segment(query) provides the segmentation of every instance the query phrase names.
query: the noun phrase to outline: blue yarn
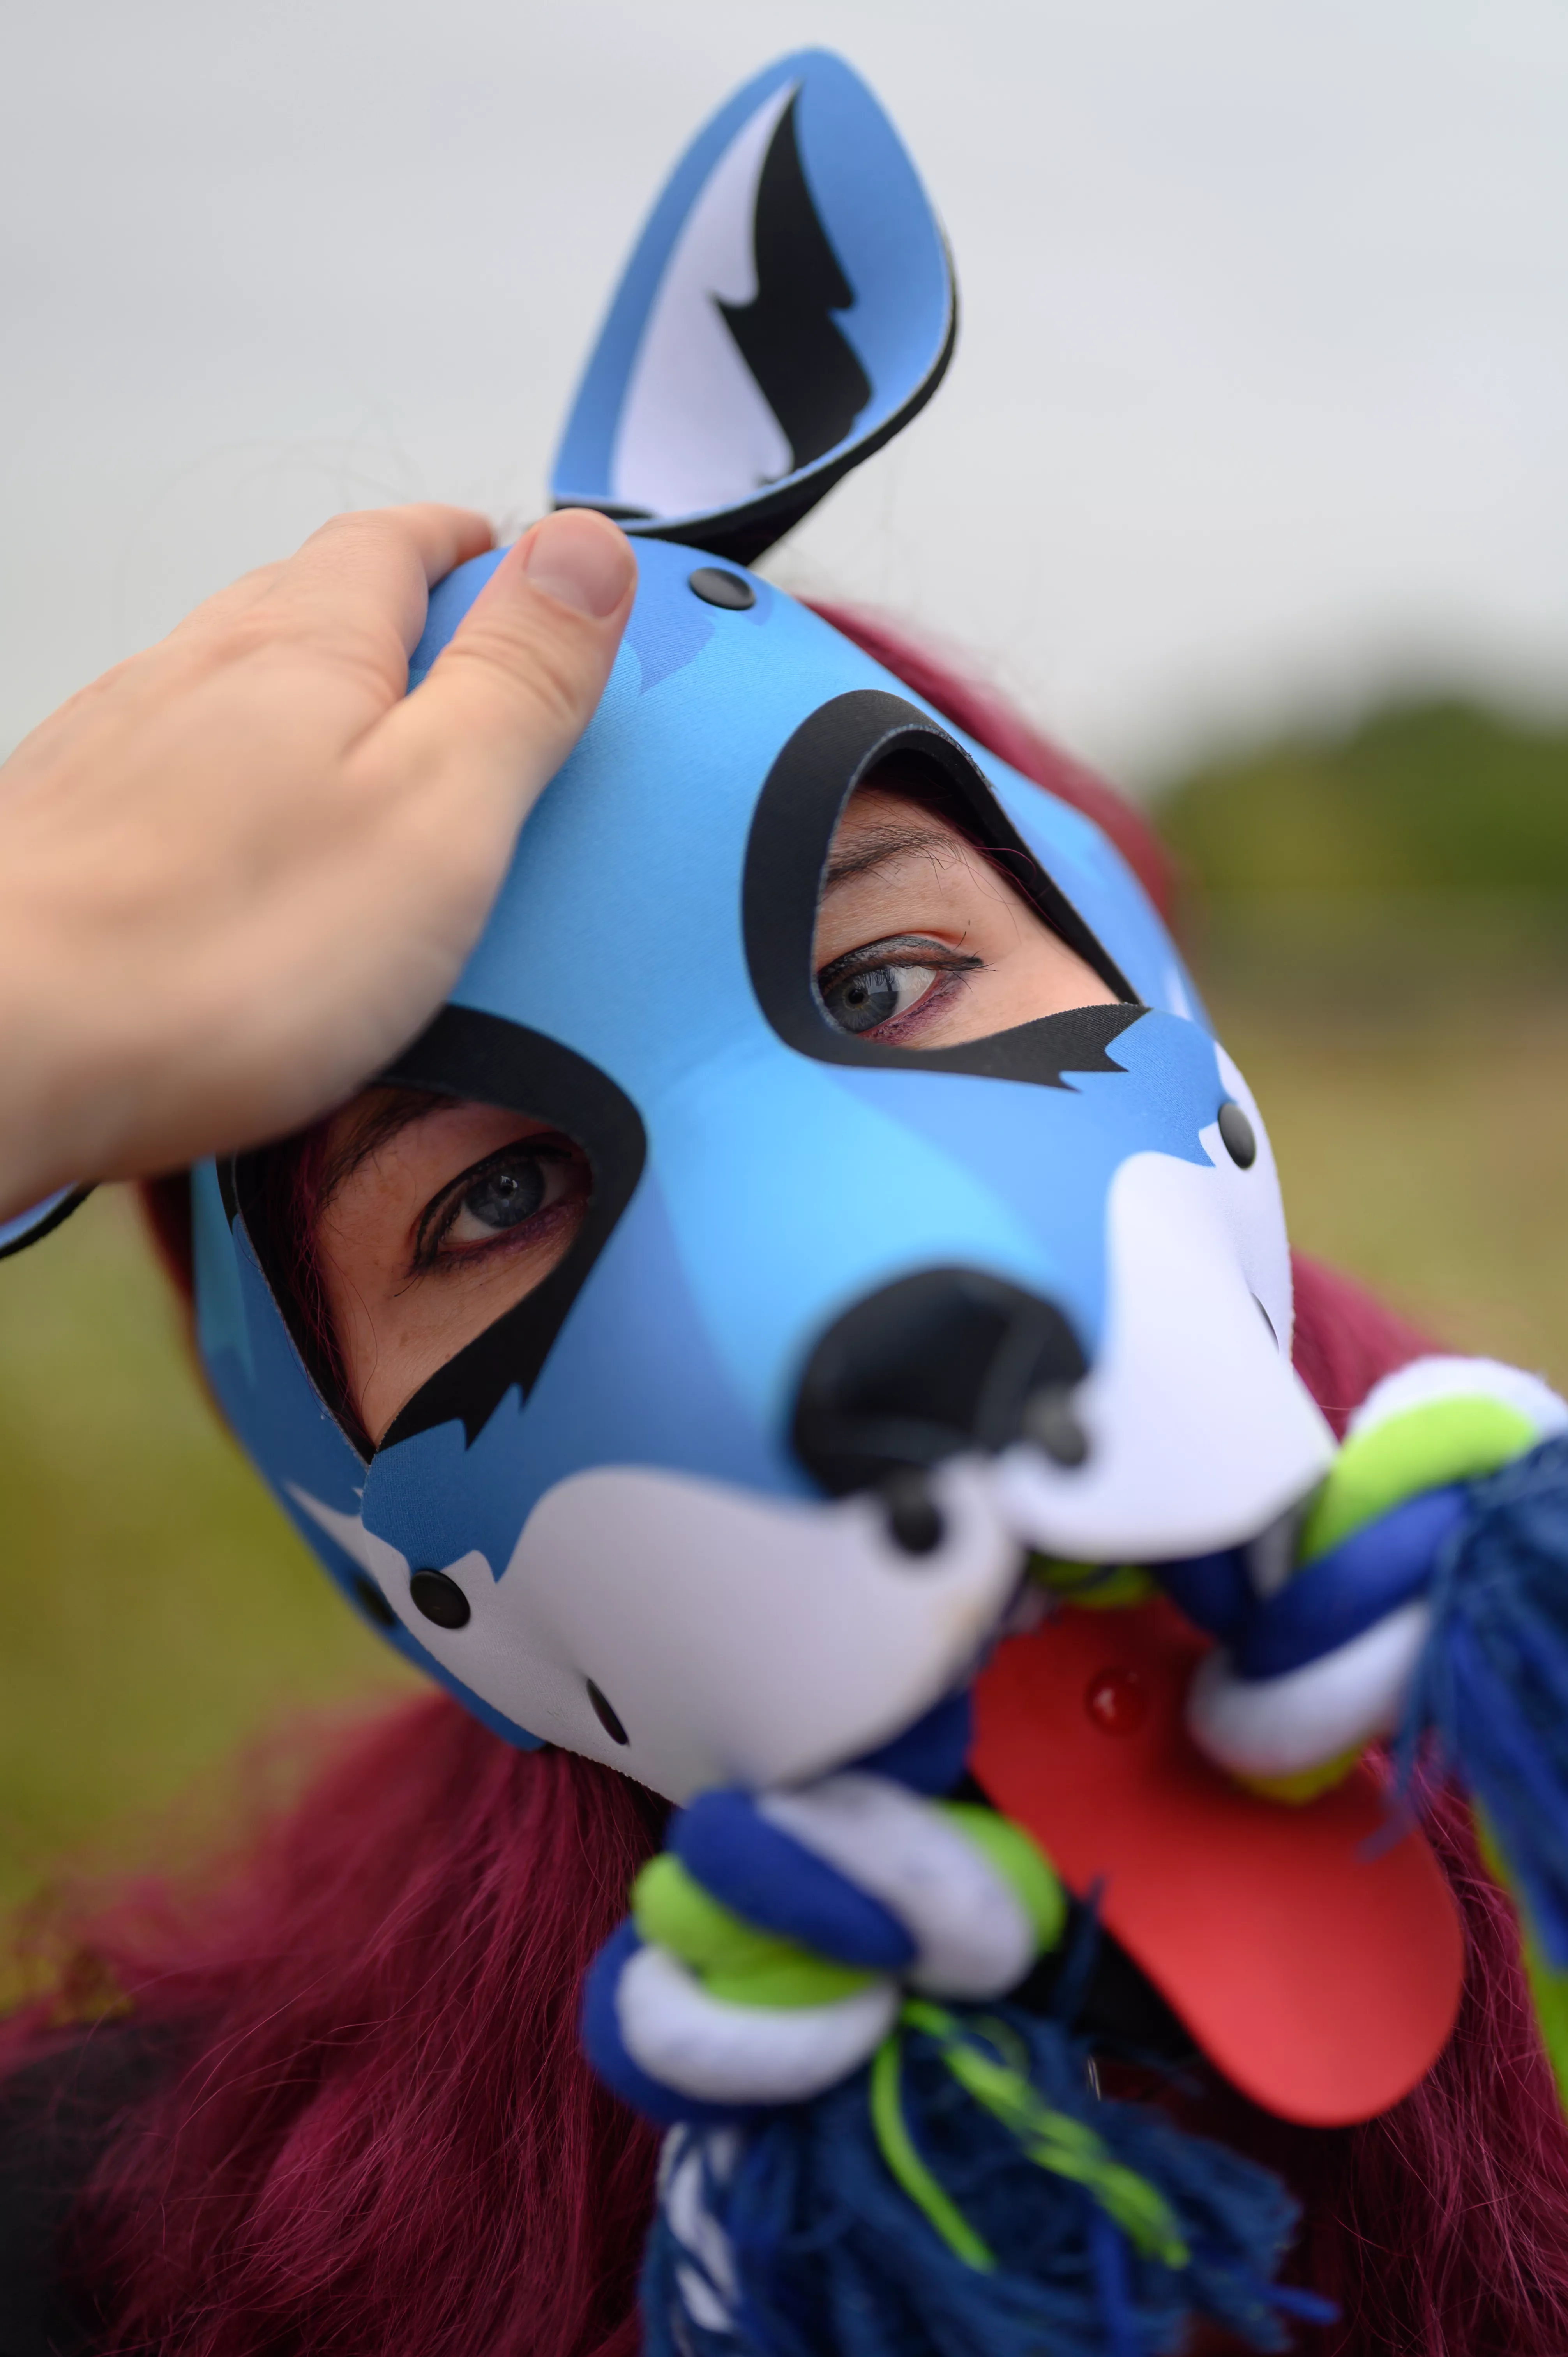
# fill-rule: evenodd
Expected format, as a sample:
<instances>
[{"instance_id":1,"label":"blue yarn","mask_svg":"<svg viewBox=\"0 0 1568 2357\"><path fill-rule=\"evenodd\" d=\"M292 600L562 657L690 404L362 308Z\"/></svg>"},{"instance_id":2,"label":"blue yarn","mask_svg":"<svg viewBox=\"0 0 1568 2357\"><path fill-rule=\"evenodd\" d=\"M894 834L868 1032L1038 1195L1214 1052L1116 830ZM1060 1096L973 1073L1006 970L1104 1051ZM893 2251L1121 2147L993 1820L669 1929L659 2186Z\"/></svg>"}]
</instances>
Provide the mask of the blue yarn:
<instances>
[{"instance_id":1,"label":"blue yarn","mask_svg":"<svg viewBox=\"0 0 1568 2357\"><path fill-rule=\"evenodd\" d=\"M712 1896L758 1928L800 1943L848 1965L899 1972L914 1962L917 1943L891 1910L763 1814L750 1796L736 1789L704 1792L673 1819L667 1846Z\"/></svg>"},{"instance_id":2,"label":"blue yarn","mask_svg":"<svg viewBox=\"0 0 1568 2357\"><path fill-rule=\"evenodd\" d=\"M1331 2315L1324 2304L1268 2283L1294 2232L1297 2208L1277 2178L1221 2147L1187 2135L1158 2110L1094 2098L1087 2084L1085 2047L1061 2028L1011 2007L958 2017L995 2052L1017 2052L1038 2097L1093 2129L1115 2159L1157 2187L1173 2211L1189 2256L1178 2266L1140 2251L1085 2187L1029 2160L1007 2128L955 2082L936 2040L912 2029L903 2033L903 2114L921 2158L997 2262L984 2270L957 2256L888 2170L874 2131L866 2069L811 2104L755 2115L728 2139L700 2138L705 2208L725 2236L734 2267L706 2265L661 2209L648 2244L643 2280L645 2357L1143 2357L1179 2349L1195 2316L1209 2317L1259 2350L1286 2347L1281 2314Z\"/></svg>"},{"instance_id":3,"label":"blue yarn","mask_svg":"<svg viewBox=\"0 0 1568 2357\"><path fill-rule=\"evenodd\" d=\"M899 1736L854 1763L855 1769L886 1776L929 1797L941 1797L951 1791L964 1772L972 1738L972 1713L970 1691L965 1688L944 1698Z\"/></svg>"},{"instance_id":4,"label":"blue yarn","mask_svg":"<svg viewBox=\"0 0 1568 2357\"><path fill-rule=\"evenodd\" d=\"M1233 1655L1234 1668L1242 1678L1262 1679L1282 1674L1332 1652L1426 1590L1439 1552L1466 1521L1470 1502L1466 1486L1455 1484L1423 1492L1359 1530L1336 1548L1302 1568L1275 1595L1258 1598Z\"/></svg>"},{"instance_id":5,"label":"blue yarn","mask_svg":"<svg viewBox=\"0 0 1568 2357\"><path fill-rule=\"evenodd\" d=\"M1431 1593L1434 1628L1415 1681L1399 1751L1408 1778L1423 1736L1434 1736L1442 1755L1476 1798L1498 1844L1547 1959L1557 1969L1568 1968L1568 1436L1556 1436L1488 1479L1471 1483L1468 1517L1440 1554Z\"/></svg>"},{"instance_id":6,"label":"blue yarn","mask_svg":"<svg viewBox=\"0 0 1568 2357\"><path fill-rule=\"evenodd\" d=\"M1189 1620L1222 1643L1233 1641L1244 1628L1256 1600L1242 1549L1234 1547L1206 1555L1152 1566L1154 1577Z\"/></svg>"}]
</instances>

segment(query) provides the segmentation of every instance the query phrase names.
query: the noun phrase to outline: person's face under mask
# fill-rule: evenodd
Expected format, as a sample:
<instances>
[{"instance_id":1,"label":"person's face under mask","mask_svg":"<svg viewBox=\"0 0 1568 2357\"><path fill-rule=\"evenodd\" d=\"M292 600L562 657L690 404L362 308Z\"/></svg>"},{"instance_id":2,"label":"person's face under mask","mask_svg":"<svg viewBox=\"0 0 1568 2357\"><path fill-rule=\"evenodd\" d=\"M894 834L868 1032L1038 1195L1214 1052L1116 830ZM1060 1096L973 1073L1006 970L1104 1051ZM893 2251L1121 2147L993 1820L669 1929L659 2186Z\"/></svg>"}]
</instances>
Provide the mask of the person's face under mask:
<instances>
[{"instance_id":1,"label":"person's face under mask","mask_svg":"<svg viewBox=\"0 0 1568 2357\"><path fill-rule=\"evenodd\" d=\"M559 1130L505 1109L385 1087L367 1089L329 1122L314 1243L351 1407L371 1442L379 1442L403 1406L437 1369L540 1284L567 1254L587 1203L591 1175L581 1149ZM1113 993L1049 928L992 858L886 771L854 794L834 834L819 904L812 955L818 990L830 1019L857 1037L915 1051L989 1036L1066 1009L1112 1002Z\"/></svg>"}]
</instances>

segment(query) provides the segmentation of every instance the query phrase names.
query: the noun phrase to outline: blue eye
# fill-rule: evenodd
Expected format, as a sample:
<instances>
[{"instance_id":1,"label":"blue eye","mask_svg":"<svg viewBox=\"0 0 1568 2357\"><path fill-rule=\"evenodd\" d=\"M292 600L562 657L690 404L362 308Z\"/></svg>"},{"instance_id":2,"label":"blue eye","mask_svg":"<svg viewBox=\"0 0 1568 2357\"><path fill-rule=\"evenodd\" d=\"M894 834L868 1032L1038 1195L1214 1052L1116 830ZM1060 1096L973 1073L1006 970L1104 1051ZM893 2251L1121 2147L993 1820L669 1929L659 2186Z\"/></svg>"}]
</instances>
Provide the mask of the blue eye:
<instances>
[{"instance_id":1,"label":"blue eye","mask_svg":"<svg viewBox=\"0 0 1568 2357\"><path fill-rule=\"evenodd\" d=\"M545 1190L542 1172L537 1157L518 1157L483 1176L462 1198L461 1212L489 1229L497 1231L513 1227L534 1213L543 1202Z\"/></svg>"},{"instance_id":2,"label":"blue eye","mask_svg":"<svg viewBox=\"0 0 1568 2357\"><path fill-rule=\"evenodd\" d=\"M444 1244L483 1243L519 1227L564 1198L572 1184L572 1168L559 1154L545 1154L521 1146L494 1159L476 1175L461 1194L455 1213L440 1239Z\"/></svg>"},{"instance_id":3,"label":"blue eye","mask_svg":"<svg viewBox=\"0 0 1568 2357\"><path fill-rule=\"evenodd\" d=\"M934 966L882 964L865 968L822 986L822 1002L834 1025L851 1034L865 1034L910 1011L927 993L938 971Z\"/></svg>"}]
</instances>

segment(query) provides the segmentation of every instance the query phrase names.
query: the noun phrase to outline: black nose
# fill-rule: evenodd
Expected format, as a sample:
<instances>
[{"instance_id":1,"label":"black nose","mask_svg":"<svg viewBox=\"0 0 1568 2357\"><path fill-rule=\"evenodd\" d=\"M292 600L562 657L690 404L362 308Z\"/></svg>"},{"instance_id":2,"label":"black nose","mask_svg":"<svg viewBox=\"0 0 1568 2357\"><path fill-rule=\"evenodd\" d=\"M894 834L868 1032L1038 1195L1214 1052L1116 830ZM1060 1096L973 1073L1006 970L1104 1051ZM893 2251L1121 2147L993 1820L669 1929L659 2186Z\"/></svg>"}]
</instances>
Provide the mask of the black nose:
<instances>
[{"instance_id":1,"label":"black nose","mask_svg":"<svg viewBox=\"0 0 1568 2357\"><path fill-rule=\"evenodd\" d=\"M897 1280L858 1302L834 1323L815 1347L800 1386L791 1437L800 1458L830 1494L841 1495L885 1481L903 1469L927 1467L964 1449L996 1450L1026 1435L1064 1465L1081 1462L1087 1448L1068 1404L1068 1393L1087 1371L1083 1352L1066 1318L1053 1304L1008 1282L977 1271L947 1267Z\"/></svg>"}]
</instances>

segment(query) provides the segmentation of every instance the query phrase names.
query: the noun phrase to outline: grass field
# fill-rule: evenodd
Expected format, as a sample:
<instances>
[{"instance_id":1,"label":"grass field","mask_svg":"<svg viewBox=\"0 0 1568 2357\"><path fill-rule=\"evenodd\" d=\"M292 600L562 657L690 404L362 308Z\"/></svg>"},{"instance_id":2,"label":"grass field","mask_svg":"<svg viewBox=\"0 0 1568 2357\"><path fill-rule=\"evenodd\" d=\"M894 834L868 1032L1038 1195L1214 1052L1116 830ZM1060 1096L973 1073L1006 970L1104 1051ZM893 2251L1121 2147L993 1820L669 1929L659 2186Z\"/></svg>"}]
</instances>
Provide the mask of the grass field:
<instances>
[{"instance_id":1,"label":"grass field","mask_svg":"<svg viewBox=\"0 0 1568 2357\"><path fill-rule=\"evenodd\" d=\"M35 1251L0 1266L0 1900L22 1896L53 1859L85 1844L113 1856L134 1850L156 1813L188 1787L222 1789L218 1770L244 1738L289 1715L402 1684L403 1673L328 1587L219 1428L193 1377L173 1312L124 1198L108 1192ZM1228 1043L1251 1081L1272 1128L1296 1242L1363 1275L1444 1340L1519 1360L1568 1383L1568 996L1534 952L1521 963L1449 957L1454 919L1422 952L1390 958L1391 926L1335 931L1251 904L1213 926L1200 968ZM1530 929L1492 911L1503 940Z\"/></svg>"},{"instance_id":2,"label":"grass field","mask_svg":"<svg viewBox=\"0 0 1568 2357\"><path fill-rule=\"evenodd\" d=\"M243 1739L286 1717L403 1678L405 1674L331 1589L220 1427L195 1380L167 1290L144 1243L131 1202L118 1190L99 1193L55 1235L0 1266L0 1900L22 1896L54 1859L82 1847L134 1850L155 1813L192 1787L201 1788Z\"/></svg>"}]
</instances>

